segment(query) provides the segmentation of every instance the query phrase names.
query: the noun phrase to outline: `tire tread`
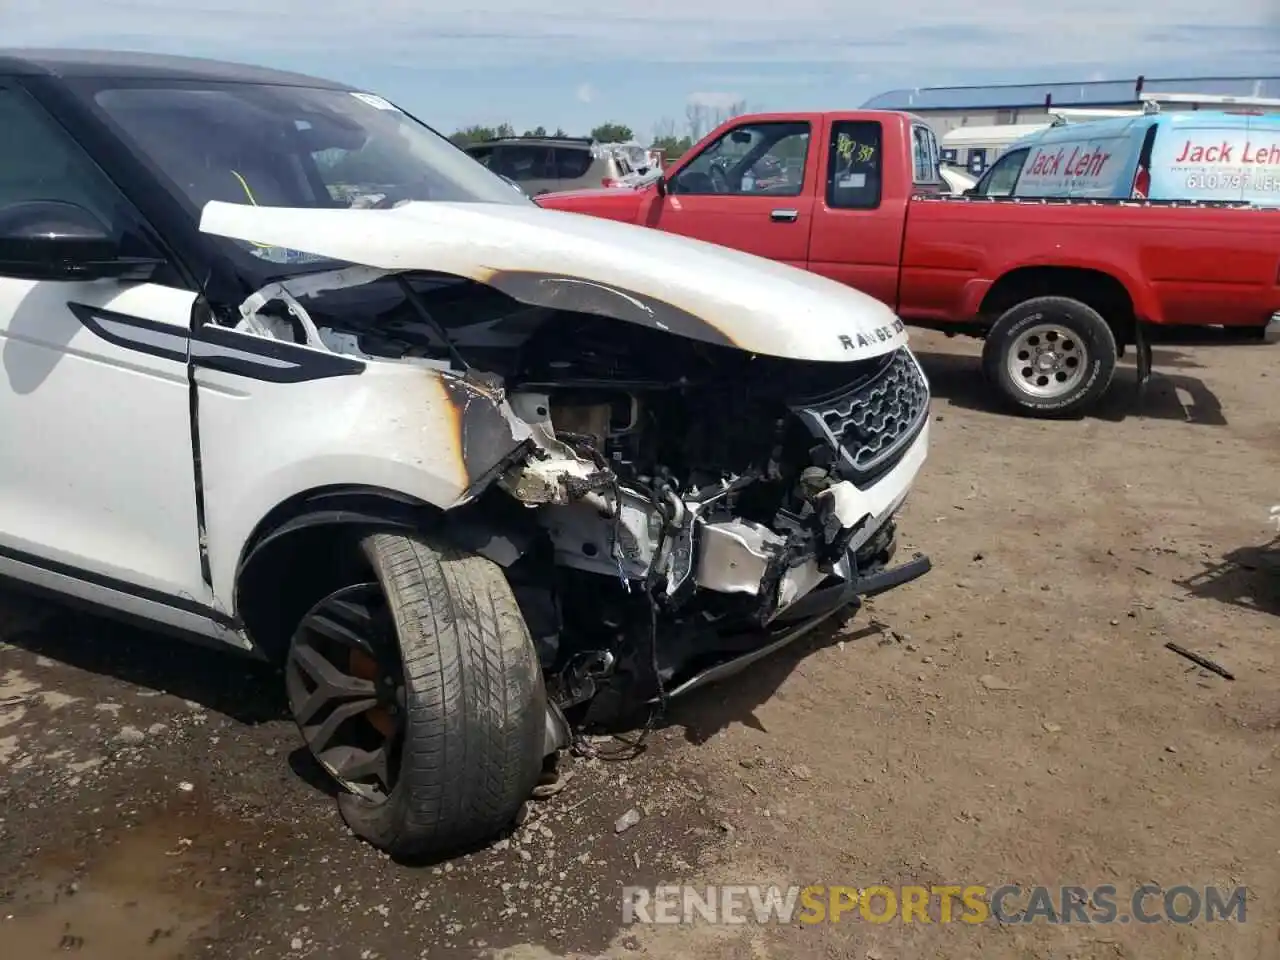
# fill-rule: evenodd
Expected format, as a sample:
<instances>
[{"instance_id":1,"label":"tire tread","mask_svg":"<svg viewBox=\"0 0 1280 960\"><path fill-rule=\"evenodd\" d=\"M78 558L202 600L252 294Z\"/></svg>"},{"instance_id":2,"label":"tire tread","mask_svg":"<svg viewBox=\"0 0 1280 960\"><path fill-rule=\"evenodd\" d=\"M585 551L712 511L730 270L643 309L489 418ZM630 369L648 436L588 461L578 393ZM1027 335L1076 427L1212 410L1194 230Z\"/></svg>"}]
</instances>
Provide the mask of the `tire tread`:
<instances>
[{"instance_id":1,"label":"tire tread","mask_svg":"<svg viewBox=\"0 0 1280 960\"><path fill-rule=\"evenodd\" d=\"M514 818L535 785L541 762L546 693L528 630L502 569L487 559L424 539L380 532L367 538L363 545L383 587L399 639L406 691L405 729L399 780L388 801L377 805L348 793L340 798L343 815L355 833L397 856L422 856L475 845L499 831Z\"/></svg>"}]
</instances>

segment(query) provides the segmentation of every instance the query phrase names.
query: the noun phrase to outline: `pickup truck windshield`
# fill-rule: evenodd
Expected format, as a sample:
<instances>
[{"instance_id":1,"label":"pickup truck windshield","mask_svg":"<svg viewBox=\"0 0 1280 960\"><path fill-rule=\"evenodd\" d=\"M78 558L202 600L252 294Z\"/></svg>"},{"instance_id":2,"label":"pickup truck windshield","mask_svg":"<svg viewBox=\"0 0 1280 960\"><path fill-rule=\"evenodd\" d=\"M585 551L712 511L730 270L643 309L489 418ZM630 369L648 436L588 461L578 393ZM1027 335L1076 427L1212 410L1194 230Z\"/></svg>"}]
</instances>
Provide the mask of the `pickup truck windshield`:
<instances>
[{"instance_id":1,"label":"pickup truck windshield","mask_svg":"<svg viewBox=\"0 0 1280 960\"><path fill-rule=\"evenodd\" d=\"M93 102L131 148L168 180L181 199L197 213L211 200L266 206L387 209L412 200L520 204L531 202L434 131L373 94L318 88L232 83L193 84L176 82L99 88L92 91ZM317 259L295 251L241 243L240 249L273 263L311 262Z\"/></svg>"}]
</instances>

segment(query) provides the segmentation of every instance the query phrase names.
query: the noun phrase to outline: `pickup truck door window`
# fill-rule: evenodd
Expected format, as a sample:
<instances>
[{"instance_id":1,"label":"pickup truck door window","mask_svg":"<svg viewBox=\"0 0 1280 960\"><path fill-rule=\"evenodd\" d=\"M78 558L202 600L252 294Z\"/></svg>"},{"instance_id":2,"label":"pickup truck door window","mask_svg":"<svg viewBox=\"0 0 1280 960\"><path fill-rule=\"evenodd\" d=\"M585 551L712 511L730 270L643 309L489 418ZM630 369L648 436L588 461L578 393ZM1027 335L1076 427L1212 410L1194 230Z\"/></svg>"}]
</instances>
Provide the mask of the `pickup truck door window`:
<instances>
[{"instance_id":1,"label":"pickup truck door window","mask_svg":"<svg viewBox=\"0 0 1280 960\"><path fill-rule=\"evenodd\" d=\"M806 121L763 121L733 127L684 164L668 183L668 195L661 200L649 224L669 232L694 237L802 267L806 261L814 201L813 192L808 186L806 172L810 159L811 126Z\"/></svg>"},{"instance_id":2,"label":"pickup truck door window","mask_svg":"<svg viewBox=\"0 0 1280 960\"><path fill-rule=\"evenodd\" d=\"M174 625L183 625L208 594L201 572L191 429L187 357L194 292L163 283L164 267L148 282L102 279L36 278L54 265L23 259L23 244L0 241L0 434L7 449L26 449L26 456L0 458L0 570L33 583L52 577L65 590L92 600L106 590L126 593L162 622L167 618L151 604L186 608ZM0 87L0 216L19 205L46 200L70 205L59 214L98 222L122 257L154 257L157 253L137 212L71 136L22 89Z\"/></svg>"},{"instance_id":3,"label":"pickup truck door window","mask_svg":"<svg viewBox=\"0 0 1280 960\"><path fill-rule=\"evenodd\" d=\"M909 180L896 188L904 194L897 202L885 202L885 132L879 120L836 120L831 123L825 148L824 206L816 211L810 246L810 270L860 289L890 305L896 306L899 255L903 235L905 194L911 186ZM906 157L900 139L894 157ZM901 179L912 175L904 171Z\"/></svg>"}]
</instances>

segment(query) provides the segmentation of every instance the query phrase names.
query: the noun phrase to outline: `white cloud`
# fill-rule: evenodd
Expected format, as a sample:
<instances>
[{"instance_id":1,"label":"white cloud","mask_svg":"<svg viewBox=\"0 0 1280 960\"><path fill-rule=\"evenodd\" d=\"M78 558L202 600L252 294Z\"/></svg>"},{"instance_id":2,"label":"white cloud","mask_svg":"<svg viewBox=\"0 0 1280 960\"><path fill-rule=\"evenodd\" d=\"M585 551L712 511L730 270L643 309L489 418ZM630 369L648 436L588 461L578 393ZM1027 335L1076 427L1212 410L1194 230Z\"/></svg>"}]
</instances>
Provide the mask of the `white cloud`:
<instances>
[{"instance_id":1,"label":"white cloud","mask_svg":"<svg viewBox=\"0 0 1280 960\"><path fill-rule=\"evenodd\" d=\"M1280 6L1273 0L1224 0L1207 7L1202 0L1164 0L1157 8L1149 3L1114 4L1113 0L1076 0L1067 8L1015 0L992 0L963 8L941 6L934 0L901 0L890 7L853 6L846 0L736 0L731 18L723 16L719 0L646 0L644 4L600 5L598 0L436 0L427 8L409 0L367 0L354 15L348 0L279 0L269 5L251 0L9 0L0 7L0 34L6 45L106 46L177 51L260 61L276 55L327 63L375 59L380 66L474 68L479 60L508 66L612 62L846 65L850 73L930 79L978 74L993 79L1009 69L1046 71L1046 79L1072 79L1066 70L1127 75L1150 71L1149 64L1189 63L1208 73L1265 70L1280 42Z\"/></svg>"},{"instance_id":2,"label":"white cloud","mask_svg":"<svg viewBox=\"0 0 1280 960\"><path fill-rule=\"evenodd\" d=\"M576 99L582 103L591 103L596 97L596 91L590 82L585 82L578 86L575 92Z\"/></svg>"},{"instance_id":3,"label":"white cloud","mask_svg":"<svg viewBox=\"0 0 1280 960\"><path fill-rule=\"evenodd\" d=\"M687 98L689 104L706 107L715 110L724 110L736 105L743 101L743 97L736 93L722 92L695 92L689 94Z\"/></svg>"}]
</instances>

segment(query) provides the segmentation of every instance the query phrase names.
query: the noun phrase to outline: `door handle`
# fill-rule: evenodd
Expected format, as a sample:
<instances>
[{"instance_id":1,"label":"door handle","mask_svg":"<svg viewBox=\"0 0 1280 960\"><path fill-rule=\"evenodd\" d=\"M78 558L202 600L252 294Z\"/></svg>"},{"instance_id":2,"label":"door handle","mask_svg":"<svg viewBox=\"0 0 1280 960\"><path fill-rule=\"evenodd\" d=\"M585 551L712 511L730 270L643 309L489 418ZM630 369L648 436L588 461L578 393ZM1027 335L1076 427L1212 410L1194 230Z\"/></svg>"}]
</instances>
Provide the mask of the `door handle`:
<instances>
[{"instance_id":1,"label":"door handle","mask_svg":"<svg viewBox=\"0 0 1280 960\"><path fill-rule=\"evenodd\" d=\"M770 218L776 222L794 222L798 219L799 211L795 209L776 209L771 211Z\"/></svg>"}]
</instances>

